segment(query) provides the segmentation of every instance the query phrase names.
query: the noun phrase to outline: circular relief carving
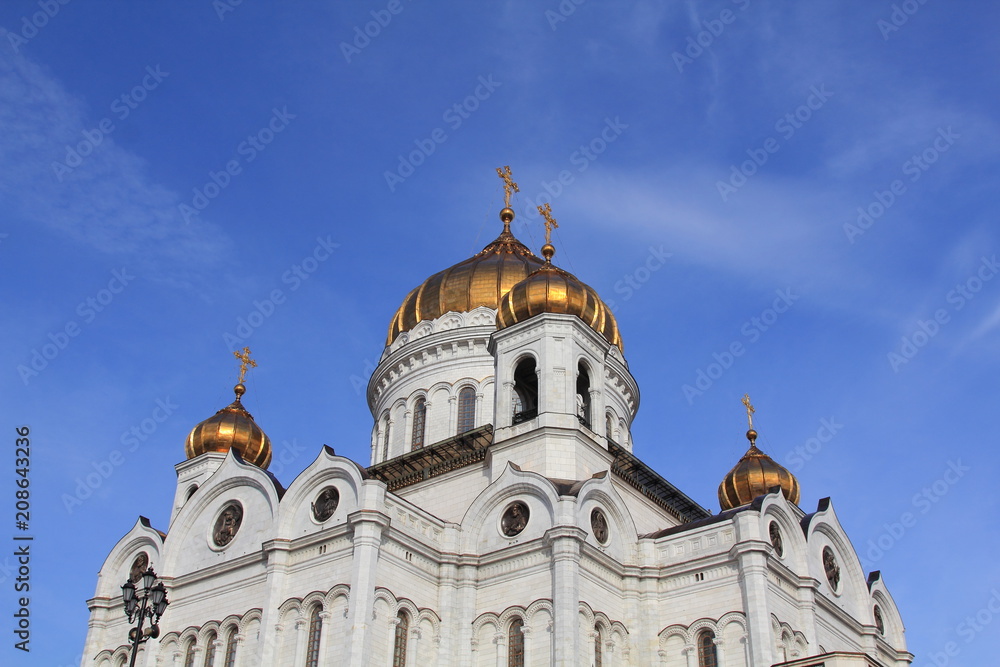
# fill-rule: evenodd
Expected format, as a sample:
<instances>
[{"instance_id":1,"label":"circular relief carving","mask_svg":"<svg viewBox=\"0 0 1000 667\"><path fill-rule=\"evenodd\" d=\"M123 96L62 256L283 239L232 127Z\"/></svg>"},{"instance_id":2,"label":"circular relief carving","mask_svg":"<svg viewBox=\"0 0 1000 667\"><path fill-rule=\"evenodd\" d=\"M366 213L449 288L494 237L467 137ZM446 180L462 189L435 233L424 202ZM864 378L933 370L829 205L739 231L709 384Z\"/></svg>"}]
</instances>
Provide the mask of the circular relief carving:
<instances>
[{"instance_id":1,"label":"circular relief carving","mask_svg":"<svg viewBox=\"0 0 1000 667\"><path fill-rule=\"evenodd\" d=\"M875 604L874 610L874 614L875 624L877 629L880 634L884 636L885 630L884 622L881 610L879 606Z\"/></svg>"},{"instance_id":2,"label":"circular relief carving","mask_svg":"<svg viewBox=\"0 0 1000 667\"><path fill-rule=\"evenodd\" d=\"M609 538L609 531L607 519L603 511L596 507L591 514L591 523L592 533L599 543L606 544Z\"/></svg>"},{"instance_id":3,"label":"circular relief carving","mask_svg":"<svg viewBox=\"0 0 1000 667\"><path fill-rule=\"evenodd\" d=\"M311 506L314 519L321 523L329 519L335 512L339 504L339 492L336 487L330 486L324 488Z\"/></svg>"},{"instance_id":4,"label":"circular relief carving","mask_svg":"<svg viewBox=\"0 0 1000 667\"><path fill-rule=\"evenodd\" d=\"M772 521L769 525L768 529L770 541L778 558L783 556L783 542L780 528L777 522Z\"/></svg>"},{"instance_id":5,"label":"circular relief carving","mask_svg":"<svg viewBox=\"0 0 1000 667\"><path fill-rule=\"evenodd\" d=\"M140 552L135 558L130 568L129 579L132 583L137 583L141 578L143 574L149 566L149 558L147 552Z\"/></svg>"},{"instance_id":6,"label":"circular relief carving","mask_svg":"<svg viewBox=\"0 0 1000 667\"><path fill-rule=\"evenodd\" d=\"M501 519L501 532L508 537L513 537L521 533L527 525L530 513L526 504L522 502L518 501L509 505L504 512Z\"/></svg>"},{"instance_id":7,"label":"circular relief carving","mask_svg":"<svg viewBox=\"0 0 1000 667\"><path fill-rule=\"evenodd\" d=\"M213 541L216 546L223 547L229 544L233 539L237 533L241 525L243 517L243 510L242 505L238 502L234 501L227 505L222 511L216 520L213 532Z\"/></svg>"},{"instance_id":8,"label":"circular relief carving","mask_svg":"<svg viewBox=\"0 0 1000 667\"><path fill-rule=\"evenodd\" d=\"M823 548L822 556L823 564L826 576L831 588L835 592L838 590L841 572L834 553L829 546Z\"/></svg>"}]
</instances>

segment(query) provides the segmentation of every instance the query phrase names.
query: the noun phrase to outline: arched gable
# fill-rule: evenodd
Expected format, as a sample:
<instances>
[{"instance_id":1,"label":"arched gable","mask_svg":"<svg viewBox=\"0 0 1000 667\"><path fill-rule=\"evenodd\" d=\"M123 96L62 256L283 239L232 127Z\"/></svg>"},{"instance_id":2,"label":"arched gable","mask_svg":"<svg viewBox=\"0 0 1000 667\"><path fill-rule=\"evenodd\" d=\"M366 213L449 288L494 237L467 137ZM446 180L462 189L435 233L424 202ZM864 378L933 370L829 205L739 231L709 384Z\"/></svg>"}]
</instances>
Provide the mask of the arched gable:
<instances>
[{"instance_id":1,"label":"arched gable","mask_svg":"<svg viewBox=\"0 0 1000 667\"><path fill-rule=\"evenodd\" d=\"M276 525L278 538L290 539L314 532L321 526L325 528L345 523L347 516L358 508L361 489L365 474L352 460L336 455L332 448L324 446L312 463L295 478L280 501ZM312 504L327 486L336 487L339 496L337 506L332 516L322 523L318 522L312 512Z\"/></svg>"},{"instance_id":2,"label":"arched gable","mask_svg":"<svg viewBox=\"0 0 1000 667\"><path fill-rule=\"evenodd\" d=\"M539 538L553 525L558 498L556 489L550 481L537 473L521 470L513 464L508 463L501 475L477 496L466 512L461 522L463 547L466 551L482 553L511 544ZM529 508L529 519L524 531L512 538L505 537L499 530L501 517L507 506L516 500L524 502Z\"/></svg>"}]
</instances>

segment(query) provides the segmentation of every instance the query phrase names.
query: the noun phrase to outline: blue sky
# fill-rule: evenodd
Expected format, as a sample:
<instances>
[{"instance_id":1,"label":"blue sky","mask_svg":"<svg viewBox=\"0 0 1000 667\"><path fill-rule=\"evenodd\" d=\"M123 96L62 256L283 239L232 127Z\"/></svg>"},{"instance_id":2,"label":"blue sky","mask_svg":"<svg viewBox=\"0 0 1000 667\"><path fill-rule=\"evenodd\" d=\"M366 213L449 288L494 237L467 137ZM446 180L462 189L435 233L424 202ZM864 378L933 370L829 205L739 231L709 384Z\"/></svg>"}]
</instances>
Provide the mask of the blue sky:
<instances>
[{"instance_id":1,"label":"blue sky","mask_svg":"<svg viewBox=\"0 0 1000 667\"><path fill-rule=\"evenodd\" d=\"M543 235L533 204L549 201L558 220L556 261L613 301L643 403L634 426L635 452L704 506L717 511L716 485L746 449L743 393L754 399L760 447L798 474L806 512L829 495L869 570L880 569L903 614L917 666L951 648L950 665L991 665L1000 646L989 603L1000 586L996 438L1000 336L1000 235L996 221L998 9L991 3L903 2L782 3L761 1L655 2L349 3L16 1L0 5L0 294L0 360L9 514L13 515L15 427L31 427L33 643L30 657L2 644L4 664L77 665L98 569L110 549L142 513L165 530L184 439L192 426L232 400L235 344L250 346L261 365L250 375L245 403L288 462L271 467L286 486L324 445L366 463L371 422L363 389L397 304L423 278L470 255L497 235L503 193L494 168L510 164L520 187L514 231L537 252ZM14 610L13 580L1 559L3 617ZM904 531L889 530L906 512L913 516Z\"/></svg>"}]
</instances>

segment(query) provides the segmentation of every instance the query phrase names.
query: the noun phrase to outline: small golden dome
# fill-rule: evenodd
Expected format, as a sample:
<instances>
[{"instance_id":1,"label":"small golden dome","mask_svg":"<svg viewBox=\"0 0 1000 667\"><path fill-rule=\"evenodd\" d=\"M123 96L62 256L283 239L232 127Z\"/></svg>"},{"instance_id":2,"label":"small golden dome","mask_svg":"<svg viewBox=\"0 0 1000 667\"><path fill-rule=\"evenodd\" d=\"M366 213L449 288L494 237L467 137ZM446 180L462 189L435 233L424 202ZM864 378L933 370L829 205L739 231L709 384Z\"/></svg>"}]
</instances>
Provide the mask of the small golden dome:
<instances>
[{"instance_id":1,"label":"small golden dome","mask_svg":"<svg viewBox=\"0 0 1000 667\"><path fill-rule=\"evenodd\" d=\"M786 499L795 504L800 501L800 487L797 478L790 472L756 447L755 441L758 434L751 428L747 433L747 437L750 442L750 448L724 478L718 489L719 502L723 511L747 504L759 496L764 495L772 488L779 486Z\"/></svg>"},{"instance_id":2,"label":"small golden dome","mask_svg":"<svg viewBox=\"0 0 1000 667\"><path fill-rule=\"evenodd\" d=\"M623 351L623 345L616 320L609 307L601 300L596 291L569 273L551 264L550 260L555 250L551 243L546 243L542 250L547 263L510 288L500 301L497 314L497 328L503 329L542 313L558 313L576 315L609 342Z\"/></svg>"},{"instance_id":3,"label":"small golden dome","mask_svg":"<svg viewBox=\"0 0 1000 667\"><path fill-rule=\"evenodd\" d=\"M514 211L504 207L500 215L505 227L500 236L474 256L431 276L407 295L390 323L386 345L391 344L401 333L411 330L421 321L435 319L449 312L468 312L482 305L497 310L501 298L513 286L544 263L510 232L510 223L514 217Z\"/></svg>"},{"instance_id":4,"label":"small golden dome","mask_svg":"<svg viewBox=\"0 0 1000 667\"><path fill-rule=\"evenodd\" d=\"M246 461L264 469L268 467L272 456L270 439L254 421L252 416L242 405L240 400L246 389L240 382L234 388L236 397L233 403L219 411L213 416L196 425L187 438L185 449L188 460L206 452L227 452L233 448Z\"/></svg>"}]
</instances>

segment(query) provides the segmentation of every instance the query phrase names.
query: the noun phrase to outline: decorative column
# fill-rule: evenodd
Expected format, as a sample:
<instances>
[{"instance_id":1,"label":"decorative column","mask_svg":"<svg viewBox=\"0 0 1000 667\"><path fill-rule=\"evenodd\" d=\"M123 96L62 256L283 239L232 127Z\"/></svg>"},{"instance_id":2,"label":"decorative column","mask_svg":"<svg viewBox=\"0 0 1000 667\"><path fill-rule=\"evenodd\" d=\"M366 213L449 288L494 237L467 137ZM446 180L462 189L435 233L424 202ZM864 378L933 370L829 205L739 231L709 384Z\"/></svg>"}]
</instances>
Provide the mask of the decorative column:
<instances>
[{"instance_id":1,"label":"decorative column","mask_svg":"<svg viewBox=\"0 0 1000 667\"><path fill-rule=\"evenodd\" d=\"M322 657L327 655L327 647L329 643L329 635L331 631L330 619L332 618L332 613L326 610L324 610L319 612L319 617L321 621L321 625L320 640L318 650L318 654L322 665Z\"/></svg>"},{"instance_id":2,"label":"decorative column","mask_svg":"<svg viewBox=\"0 0 1000 667\"><path fill-rule=\"evenodd\" d=\"M770 665L774 662L770 645L770 616L768 612L767 555L771 545L758 541L738 542L729 552L730 558L737 561L741 586L742 600L747 621L750 658L749 662L753 665Z\"/></svg>"},{"instance_id":3,"label":"decorative column","mask_svg":"<svg viewBox=\"0 0 1000 667\"><path fill-rule=\"evenodd\" d=\"M401 446L399 453L399 455L405 454L412 442L412 410L406 409L403 416Z\"/></svg>"},{"instance_id":4,"label":"decorative column","mask_svg":"<svg viewBox=\"0 0 1000 667\"><path fill-rule=\"evenodd\" d=\"M531 635L531 630L525 622L520 629L523 639L524 664L528 665L532 664L532 652L530 639Z\"/></svg>"},{"instance_id":5,"label":"decorative column","mask_svg":"<svg viewBox=\"0 0 1000 667\"><path fill-rule=\"evenodd\" d=\"M477 391L476 396L474 424L474 428L482 425L485 421L483 416L484 406L484 394Z\"/></svg>"},{"instance_id":6,"label":"decorative column","mask_svg":"<svg viewBox=\"0 0 1000 667\"><path fill-rule=\"evenodd\" d=\"M383 531L390 523L389 517L383 513L373 509L363 509L348 515L348 522L354 530L353 540L354 552L349 604L350 635L347 664L356 667L366 667L370 665L371 641L375 594L375 577Z\"/></svg>"},{"instance_id":7,"label":"decorative column","mask_svg":"<svg viewBox=\"0 0 1000 667\"><path fill-rule=\"evenodd\" d=\"M546 532L545 538L551 550L553 578L552 593L554 620L553 642L554 646L554 666L559 667L576 667L579 663L578 657L582 654L579 639L578 623L579 605L579 568L580 546L586 537L586 532L577 526L557 526Z\"/></svg>"},{"instance_id":8,"label":"decorative column","mask_svg":"<svg viewBox=\"0 0 1000 667\"><path fill-rule=\"evenodd\" d=\"M697 667L697 652L696 647L692 645L687 645L683 650L687 663L687 667Z\"/></svg>"},{"instance_id":9,"label":"decorative column","mask_svg":"<svg viewBox=\"0 0 1000 667\"><path fill-rule=\"evenodd\" d=\"M513 424L514 388L516 384L512 381L504 381L502 385L503 389L495 399L496 411L494 418L498 429L509 426Z\"/></svg>"},{"instance_id":10,"label":"decorative column","mask_svg":"<svg viewBox=\"0 0 1000 667\"><path fill-rule=\"evenodd\" d=\"M496 667L506 667L507 660L506 645L506 634L501 631L494 636L493 642L496 648L495 650L496 658Z\"/></svg>"},{"instance_id":11,"label":"decorative column","mask_svg":"<svg viewBox=\"0 0 1000 667\"><path fill-rule=\"evenodd\" d=\"M414 626L410 630L410 636L407 654L407 663L416 666L421 664L420 660L421 642L422 634L417 624L418 618L413 618Z\"/></svg>"},{"instance_id":12,"label":"decorative column","mask_svg":"<svg viewBox=\"0 0 1000 667\"><path fill-rule=\"evenodd\" d=\"M234 667L242 667L254 664L254 661L248 660L244 653L244 648L246 636L241 633L237 633L234 638L235 642L235 648ZM280 630L279 625L273 641L278 641ZM269 638L263 637L262 642L267 642ZM260 627L263 629L263 625Z\"/></svg>"},{"instance_id":13,"label":"decorative column","mask_svg":"<svg viewBox=\"0 0 1000 667\"><path fill-rule=\"evenodd\" d=\"M223 643L216 634L216 637L209 646L206 646L204 653L204 659L199 663L202 667L206 667L209 655L214 653L215 663L220 663L220 651L224 650L223 648Z\"/></svg>"},{"instance_id":14,"label":"decorative column","mask_svg":"<svg viewBox=\"0 0 1000 667\"><path fill-rule=\"evenodd\" d=\"M292 665L298 665L304 661L306 653L306 649L308 628L308 619L301 615L294 621L295 645L295 650Z\"/></svg>"},{"instance_id":15,"label":"decorative column","mask_svg":"<svg viewBox=\"0 0 1000 667\"><path fill-rule=\"evenodd\" d=\"M448 397L449 407L449 416L448 420L449 430L447 437L455 436L457 432L457 395L452 395Z\"/></svg>"}]
</instances>

